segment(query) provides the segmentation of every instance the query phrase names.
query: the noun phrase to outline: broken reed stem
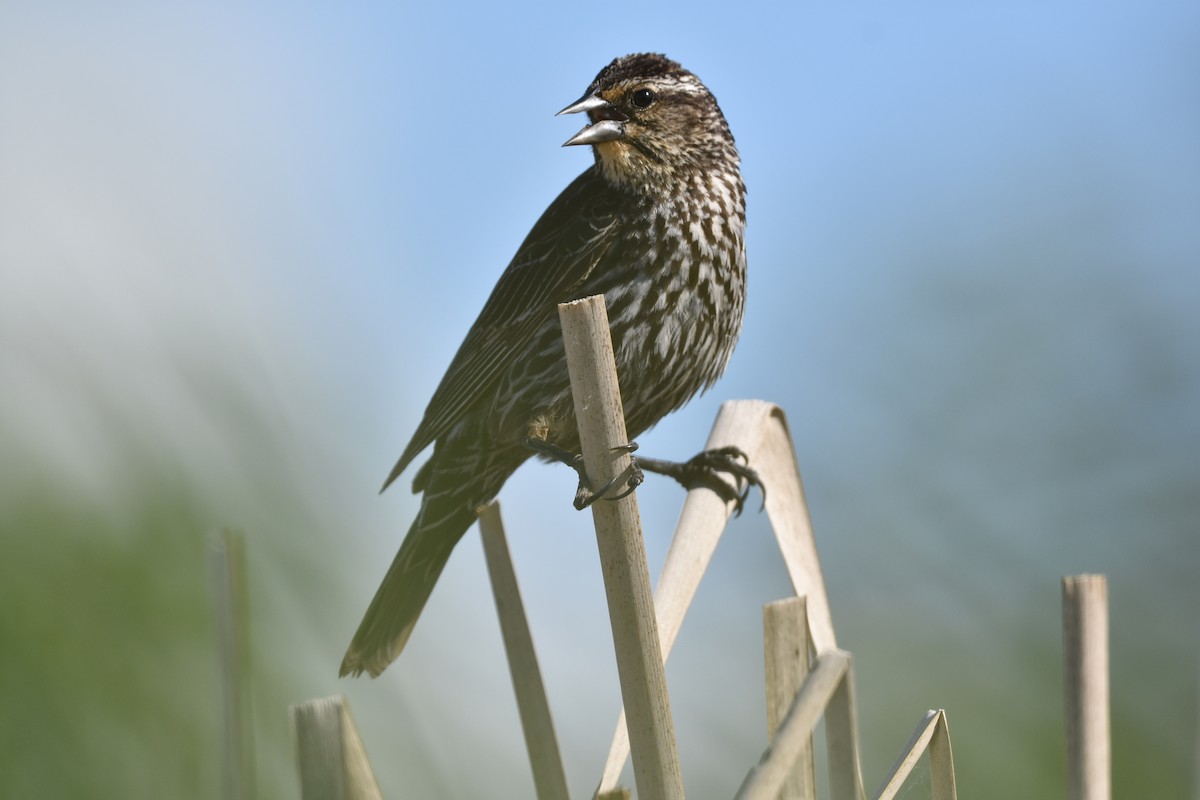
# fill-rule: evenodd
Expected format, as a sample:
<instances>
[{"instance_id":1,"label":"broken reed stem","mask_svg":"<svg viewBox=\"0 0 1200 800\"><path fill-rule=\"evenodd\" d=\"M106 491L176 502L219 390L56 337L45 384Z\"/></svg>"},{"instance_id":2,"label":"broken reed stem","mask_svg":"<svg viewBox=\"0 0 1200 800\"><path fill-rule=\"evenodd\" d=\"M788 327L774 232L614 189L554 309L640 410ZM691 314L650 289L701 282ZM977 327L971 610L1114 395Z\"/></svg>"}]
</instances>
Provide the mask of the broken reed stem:
<instances>
[{"instance_id":1,"label":"broken reed stem","mask_svg":"<svg viewBox=\"0 0 1200 800\"><path fill-rule=\"evenodd\" d=\"M918 725L899 757L889 772L884 784L873 796L878 800L892 800L900 794L910 774L923 755L928 754L930 781L930 795L932 800L956 800L956 785L949 731L944 710L929 710Z\"/></svg>"},{"instance_id":2,"label":"broken reed stem","mask_svg":"<svg viewBox=\"0 0 1200 800\"><path fill-rule=\"evenodd\" d=\"M602 499L591 505L608 603L622 697L627 716L638 797L644 800L683 800L682 778L668 696L636 496L632 493L619 500ZM598 295L558 306L585 468L593 487L602 487L618 475L626 474L632 464L627 453L614 450L628 444L604 299Z\"/></svg>"},{"instance_id":3,"label":"broken reed stem","mask_svg":"<svg viewBox=\"0 0 1200 800\"><path fill-rule=\"evenodd\" d=\"M1062 585L1064 647L1064 685L1068 772L1068 799L1073 800L1109 800L1111 796L1111 751L1109 693L1107 581L1105 575L1078 575L1063 578Z\"/></svg>"},{"instance_id":4,"label":"broken reed stem","mask_svg":"<svg viewBox=\"0 0 1200 800\"><path fill-rule=\"evenodd\" d=\"M478 510L482 542L499 620L538 800L568 800L568 790L562 759L540 670L506 539L498 501L493 501Z\"/></svg>"},{"instance_id":5,"label":"broken reed stem","mask_svg":"<svg viewBox=\"0 0 1200 800\"><path fill-rule=\"evenodd\" d=\"M773 739L780 724L809 672L809 642L807 628L806 600L802 597L793 597L766 604L763 608L765 671L767 700L768 740ZM811 736L797 757L779 795L779 800L816 800L814 761Z\"/></svg>"},{"instance_id":6,"label":"broken reed stem","mask_svg":"<svg viewBox=\"0 0 1200 800\"><path fill-rule=\"evenodd\" d=\"M290 712L295 739L297 763L300 776L301 800L383 800L367 757L363 744L344 697L334 696L311 700L292 706Z\"/></svg>"},{"instance_id":7,"label":"broken reed stem","mask_svg":"<svg viewBox=\"0 0 1200 800\"><path fill-rule=\"evenodd\" d=\"M806 597L807 629L812 648L819 654L837 645L794 448L784 412L776 405L759 400L736 400L723 403L704 449L714 449L732 445L742 448L767 487L765 508L797 595ZM663 657L670 651L688 608L734 508L705 487L689 490L654 595ZM602 792L616 787L629 752L629 741L623 712L618 721L599 785Z\"/></svg>"},{"instance_id":8,"label":"broken reed stem","mask_svg":"<svg viewBox=\"0 0 1200 800\"><path fill-rule=\"evenodd\" d=\"M238 531L223 529L212 535L210 541L210 558L223 698L224 729L222 739L222 765L224 797L228 800L252 800L255 795L255 761L254 736L250 697L249 617L244 535Z\"/></svg>"},{"instance_id":9,"label":"broken reed stem","mask_svg":"<svg viewBox=\"0 0 1200 800\"><path fill-rule=\"evenodd\" d=\"M852 662L850 654L844 651L833 649L820 656L790 706L758 764L750 770L735 796L735 800L775 800L788 779L795 761L804 750L811 738L812 732L833 697L848 678Z\"/></svg>"}]
</instances>

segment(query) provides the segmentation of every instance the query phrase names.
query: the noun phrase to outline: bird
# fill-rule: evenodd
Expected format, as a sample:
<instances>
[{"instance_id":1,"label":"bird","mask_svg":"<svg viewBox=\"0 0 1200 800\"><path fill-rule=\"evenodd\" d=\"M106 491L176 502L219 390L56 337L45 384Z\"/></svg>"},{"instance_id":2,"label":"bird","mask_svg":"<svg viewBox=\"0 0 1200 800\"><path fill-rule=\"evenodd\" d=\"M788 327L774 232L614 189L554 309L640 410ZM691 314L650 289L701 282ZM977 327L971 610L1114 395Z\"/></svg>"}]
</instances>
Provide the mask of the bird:
<instances>
[{"instance_id":1,"label":"bird","mask_svg":"<svg viewBox=\"0 0 1200 800\"><path fill-rule=\"evenodd\" d=\"M431 444L433 453L414 475L412 490L422 495L419 511L351 641L340 667L340 675L380 674L400 655L455 545L477 518L477 509L497 495L508 478L533 454L569 462L580 446L557 308L561 303L602 293L606 302L628 433L632 440L718 380L727 365L742 327L746 293L746 191L734 138L715 97L695 75L661 53L638 53L616 58L598 73L581 97L557 113L587 115L588 122L562 146L591 146L595 160L545 209L508 264L437 387L419 425L382 487L386 489ZM756 482L741 453L729 448L701 454L685 464L639 460L647 469L672 475L687 485L708 485L727 496L730 484L710 477L714 469ZM576 457L582 487L587 480Z\"/></svg>"}]
</instances>

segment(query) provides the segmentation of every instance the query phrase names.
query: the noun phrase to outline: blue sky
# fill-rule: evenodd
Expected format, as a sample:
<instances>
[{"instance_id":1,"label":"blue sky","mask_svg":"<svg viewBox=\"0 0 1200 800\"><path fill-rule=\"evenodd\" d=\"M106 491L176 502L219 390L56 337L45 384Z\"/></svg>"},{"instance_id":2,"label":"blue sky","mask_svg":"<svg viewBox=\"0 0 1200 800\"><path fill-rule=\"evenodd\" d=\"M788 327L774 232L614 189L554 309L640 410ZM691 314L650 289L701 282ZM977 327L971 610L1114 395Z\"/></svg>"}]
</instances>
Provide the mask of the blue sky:
<instances>
[{"instance_id":1,"label":"blue sky","mask_svg":"<svg viewBox=\"0 0 1200 800\"><path fill-rule=\"evenodd\" d=\"M0 8L0 398L0 477L14 490L52 472L64 490L119 505L125 452L148 453L238 523L253 527L259 466L274 464L273 486L300 490L313 503L317 529L353 531L304 541L348 585L330 630L309 631L311 647L335 663L381 560L388 558L416 507L404 490L374 495L497 276L538 214L591 159L583 148L559 149L578 121L553 118L614 55L661 50L699 74L718 97L740 146L749 196L750 299L744 336L724 381L643 439L643 451L682 458L699 448L721 400L751 396L777 401L790 414L839 622L859 650L886 649L892 608L927 614L940 651L987 647L967 634L987 626L1018 633L1045 617L1036 641L1053 643L1057 575L1106 570L1140 613L1169 607L1127 647L1195 642L1193 572L1200 400L1200 7L1193 3L874 3L778 4L242 5L9 3ZM588 548L532 528L587 527L569 510L545 510L547 496L570 497L572 476L527 466L502 495L530 574L528 593L543 609L549 664L591 676L570 632L598 608L556 572L587 569ZM464 543L406 656L421 679L450 674L489 692L504 681L472 674L457 646L434 635L441 624L492 637L476 546ZM754 591L786 591L765 547L731 552L707 611L768 601ZM664 549L680 496L664 486L641 495L653 559ZM579 712L596 720L559 723L590 753L607 734L610 692ZM415 677L384 684L430 720L443 711ZM247 413L266 432L259 442L225 428L228 413ZM891 703L864 665L864 713ZM700 637L726 642L743 623L725 620ZM1135 683L1139 703L1169 713L1172 704ZM573 784L589 784L587 759L572 765ZM469 790L472 778L445 770L439 779ZM748 538L765 529L752 518L739 523ZM910 701L914 719L933 699ZM369 683L351 690L372 705Z\"/></svg>"}]
</instances>

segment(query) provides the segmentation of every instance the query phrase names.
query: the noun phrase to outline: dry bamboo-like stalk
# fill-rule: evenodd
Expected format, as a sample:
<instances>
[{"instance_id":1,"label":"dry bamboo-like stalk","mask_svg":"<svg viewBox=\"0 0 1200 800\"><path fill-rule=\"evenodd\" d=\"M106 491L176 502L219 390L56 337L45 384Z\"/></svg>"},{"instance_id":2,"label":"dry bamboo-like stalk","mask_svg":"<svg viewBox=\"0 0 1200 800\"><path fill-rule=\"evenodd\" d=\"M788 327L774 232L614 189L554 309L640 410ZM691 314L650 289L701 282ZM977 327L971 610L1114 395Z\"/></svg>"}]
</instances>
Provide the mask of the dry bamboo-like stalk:
<instances>
[{"instance_id":1,"label":"dry bamboo-like stalk","mask_svg":"<svg viewBox=\"0 0 1200 800\"><path fill-rule=\"evenodd\" d=\"M1063 578L1062 585L1064 652L1065 724L1067 741L1068 787L1067 796L1072 800L1109 800L1111 796L1111 751L1109 693L1107 580L1105 575L1078 575Z\"/></svg>"},{"instance_id":2,"label":"dry bamboo-like stalk","mask_svg":"<svg viewBox=\"0 0 1200 800\"><path fill-rule=\"evenodd\" d=\"M368 761L362 741L343 697L335 696L305 702L291 707L291 717L295 736L302 800L383 800Z\"/></svg>"},{"instance_id":3,"label":"dry bamboo-like stalk","mask_svg":"<svg viewBox=\"0 0 1200 800\"><path fill-rule=\"evenodd\" d=\"M244 536L238 531L222 530L212 536L210 550L223 696L224 733L222 739L224 797L228 800L252 800L255 795L255 756L250 694L249 618Z\"/></svg>"},{"instance_id":4,"label":"dry bamboo-like stalk","mask_svg":"<svg viewBox=\"0 0 1200 800\"><path fill-rule=\"evenodd\" d=\"M629 789L623 787L619 787L596 795L594 800L631 800L631 793Z\"/></svg>"},{"instance_id":5,"label":"dry bamboo-like stalk","mask_svg":"<svg viewBox=\"0 0 1200 800\"><path fill-rule=\"evenodd\" d=\"M929 744L931 787L932 800L957 800L956 782L951 742L946 716L944 710L939 710L939 719Z\"/></svg>"},{"instance_id":6,"label":"dry bamboo-like stalk","mask_svg":"<svg viewBox=\"0 0 1200 800\"><path fill-rule=\"evenodd\" d=\"M783 410L774 404L764 404L762 426L764 434L758 455L758 462L771 476L766 499L766 509L796 594L806 598L809 635L813 649L819 655L838 647L834 631L829 604L794 446Z\"/></svg>"},{"instance_id":7,"label":"dry bamboo-like stalk","mask_svg":"<svg viewBox=\"0 0 1200 800\"><path fill-rule=\"evenodd\" d=\"M766 486L766 509L797 596L806 596L809 633L814 650L819 654L837 647L830 611L799 470L785 414L778 406L761 400L740 400L723 403L705 447L711 449L734 445L742 449ZM655 600L663 657L668 655L701 580L735 505L723 501L714 492L703 488L689 491L657 584ZM630 749L623 713L619 718L598 790L602 793L616 786Z\"/></svg>"},{"instance_id":8,"label":"dry bamboo-like stalk","mask_svg":"<svg viewBox=\"0 0 1200 800\"><path fill-rule=\"evenodd\" d=\"M890 771L882 787L875 795L876 800L892 800L899 792L913 769L923 755L928 751L931 781L931 800L956 800L956 793L952 754L948 729L944 710L929 710L921 721Z\"/></svg>"},{"instance_id":9,"label":"dry bamboo-like stalk","mask_svg":"<svg viewBox=\"0 0 1200 800\"><path fill-rule=\"evenodd\" d=\"M859 753L852 662L852 656L847 652L850 662L843 680L839 683L830 699L825 712L825 725L829 771L830 797L834 800L861 800L864 796Z\"/></svg>"},{"instance_id":10,"label":"dry bamboo-like stalk","mask_svg":"<svg viewBox=\"0 0 1200 800\"><path fill-rule=\"evenodd\" d=\"M481 536L518 708L531 765L537 800L567 800L569 795L562 760L538 663L505 535L498 502L492 502L479 509Z\"/></svg>"},{"instance_id":11,"label":"dry bamboo-like stalk","mask_svg":"<svg viewBox=\"0 0 1200 800\"><path fill-rule=\"evenodd\" d=\"M773 739L779 726L809 672L809 646L807 628L805 598L793 597L766 604L763 609L764 617L765 682L767 698L768 740ZM779 795L779 800L816 800L815 774L811 735L799 754Z\"/></svg>"},{"instance_id":12,"label":"dry bamboo-like stalk","mask_svg":"<svg viewBox=\"0 0 1200 800\"><path fill-rule=\"evenodd\" d=\"M632 493L618 501L600 500L592 505L593 514L610 615L623 702L627 713L638 796L644 800L683 800L682 776L668 697L636 496ZM600 487L628 472L632 464L627 453L614 450L628 444L608 324L603 297L591 297L558 306L585 467L593 486Z\"/></svg>"},{"instance_id":13,"label":"dry bamboo-like stalk","mask_svg":"<svg viewBox=\"0 0 1200 800\"><path fill-rule=\"evenodd\" d=\"M796 695L787 714L780 724L773 739L756 766L750 769L734 800L775 800L791 773L794 763L810 741L812 732L834 696L849 678L852 661L850 654L839 650L831 650L819 656L812 670Z\"/></svg>"}]
</instances>

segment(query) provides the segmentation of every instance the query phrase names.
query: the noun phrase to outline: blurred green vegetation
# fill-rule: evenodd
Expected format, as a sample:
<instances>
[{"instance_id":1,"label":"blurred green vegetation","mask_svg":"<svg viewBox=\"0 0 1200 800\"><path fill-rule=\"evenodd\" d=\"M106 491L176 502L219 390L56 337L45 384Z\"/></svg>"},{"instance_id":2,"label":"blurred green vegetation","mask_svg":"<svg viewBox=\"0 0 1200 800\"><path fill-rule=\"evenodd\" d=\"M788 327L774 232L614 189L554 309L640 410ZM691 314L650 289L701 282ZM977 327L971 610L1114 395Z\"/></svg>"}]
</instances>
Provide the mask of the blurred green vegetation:
<instances>
[{"instance_id":1,"label":"blurred green vegetation","mask_svg":"<svg viewBox=\"0 0 1200 800\"><path fill-rule=\"evenodd\" d=\"M7 797L158 797L212 796L217 792L220 769L218 759L219 699L202 514L186 496L149 485L119 522L103 511L66 497L46 483L45 488L7 501L2 512L5 557L0 562L3 602L0 613L0 676L5 724L0 732L0 795Z\"/></svg>"},{"instance_id":2,"label":"blurred green vegetation","mask_svg":"<svg viewBox=\"0 0 1200 800\"><path fill-rule=\"evenodd\" d=\"M50 482L20 497L8 497L0 512L4 557L0 561L0 706L5 723L0 729L0 797L197 797L218 795L221 772L219 741L221 696L217 666L206 523L208 516L184 490L156 485L152 479L116 514L55 490ZM271 737L259 743L260 758L275 759L287 756L286 727L268 722L259 729ZM258 675L270 674L284 685L292 682L287 670L263 660L268 653L255 653ZM264 784L264 796L284 795L289 787Z\"/></svg>"}]
</instances>

